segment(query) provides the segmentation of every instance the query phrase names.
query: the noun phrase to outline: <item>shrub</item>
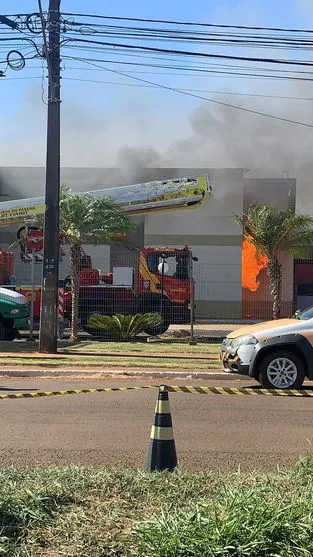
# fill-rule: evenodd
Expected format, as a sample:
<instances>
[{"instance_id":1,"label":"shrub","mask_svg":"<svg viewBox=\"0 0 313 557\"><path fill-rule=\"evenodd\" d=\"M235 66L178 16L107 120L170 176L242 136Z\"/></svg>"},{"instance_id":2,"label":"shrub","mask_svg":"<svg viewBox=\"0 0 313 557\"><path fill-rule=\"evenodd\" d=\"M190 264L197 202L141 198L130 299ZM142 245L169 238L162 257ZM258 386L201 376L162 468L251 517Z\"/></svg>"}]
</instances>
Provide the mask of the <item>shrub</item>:
<instances>
[{"instance_id":1,"label":"shrub","mask_svg":"<svg viewBox=\"0 0 313 557\"><path fill-rule=\"evenodd\" d=\"M154 327L160 325L161 321L161 316L156 313L150 313L130 315L124 315L118 313L112 316L108 316L99 314L93 314L88 321L88 328L104 330L121 340L131 340L150 327Z\"/></svg>"}]
</instances>

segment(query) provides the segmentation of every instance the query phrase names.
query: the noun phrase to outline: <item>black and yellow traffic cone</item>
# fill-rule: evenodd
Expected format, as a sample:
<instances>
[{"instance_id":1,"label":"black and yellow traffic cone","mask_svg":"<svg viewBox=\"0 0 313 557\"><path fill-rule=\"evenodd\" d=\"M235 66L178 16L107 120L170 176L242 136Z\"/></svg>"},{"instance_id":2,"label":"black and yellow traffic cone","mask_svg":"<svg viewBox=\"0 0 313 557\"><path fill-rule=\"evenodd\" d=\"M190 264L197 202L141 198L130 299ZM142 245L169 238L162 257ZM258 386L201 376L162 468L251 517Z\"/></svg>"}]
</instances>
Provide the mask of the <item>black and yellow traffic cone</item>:
<instances>
[{"instance_id":1,"label":"black and yellow traffic cone","mask_svg":"<svg viewBox=\"0 0 313 557\"><path fill-rule=\"evenodd\" d=\"M147 460L146 469L148 472L157 471L173 471L177 464L177 458L174 438L172 424L172 420L170 411L168 391L167 392L166 386L160 386L159 389L158 399L156 404L154 424L152 425L150 437L150 442Z\"/></svg>"}]
</instances>

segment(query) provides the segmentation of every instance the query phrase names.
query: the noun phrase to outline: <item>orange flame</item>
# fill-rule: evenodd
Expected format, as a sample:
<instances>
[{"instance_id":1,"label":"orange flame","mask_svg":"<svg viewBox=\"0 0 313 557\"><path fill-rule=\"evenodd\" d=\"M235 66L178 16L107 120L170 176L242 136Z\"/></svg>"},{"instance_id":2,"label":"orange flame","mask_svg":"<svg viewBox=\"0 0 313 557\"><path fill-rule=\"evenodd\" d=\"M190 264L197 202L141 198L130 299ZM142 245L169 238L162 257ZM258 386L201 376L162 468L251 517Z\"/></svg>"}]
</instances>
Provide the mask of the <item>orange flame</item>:
<instances>
[{"instance_id":1,"label":"orange flame","mask_svg":"<svg viewBox=\"0 0 313 557\"><path fill-rule=\"evenodd\" d=\"M249 240L245 239L243 242L242 251L242 287L248 289L252 292L256 292L260 285L260 283L257 279L259 274L263 269L267 267L268 262L268 258L262 254L258 252L256 248Z\"/></svg>"}]
</instances>

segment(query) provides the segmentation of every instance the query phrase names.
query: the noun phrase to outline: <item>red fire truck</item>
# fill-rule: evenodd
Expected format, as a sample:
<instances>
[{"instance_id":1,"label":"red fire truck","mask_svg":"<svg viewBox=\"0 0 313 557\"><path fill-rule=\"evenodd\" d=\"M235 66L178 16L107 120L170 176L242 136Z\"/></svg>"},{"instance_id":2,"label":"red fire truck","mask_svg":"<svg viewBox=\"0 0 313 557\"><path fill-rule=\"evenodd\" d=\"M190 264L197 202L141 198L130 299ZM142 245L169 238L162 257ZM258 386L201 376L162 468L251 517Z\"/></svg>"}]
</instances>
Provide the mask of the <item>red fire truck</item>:
<instances>
[{"instance_id":1,"label":"red fire truck","mask_svg":"<svg viewBox=\"0 0 313 557\"><path fill-rule=\"evenodd\" d=\"M192 253L186 245L183 249L163 248L143 248L138 251L137 268L129 267L113 267L113 272L102 276L98 271L91 268L91 261L89 257L83 258L80 279L81 285L80 290L79 313L81 326L93 335L99 332L88 328L88 320L93 313L100 313L110 315L116 313L129 314L155 312L162 314L162 321L160 325L146 330L148 334L160 334L166 331L169 325L175 323L187 323L190 319L190 299L194 286L191 274ZM70 304L70 292L65 297L66 316L69 316Z\"/></svg>"},{"instance_id":2,"label":"red fire truck","mask_svg":"<svg viewBox=\"0 0 313 557\"><path fill-rule=\"evenodd\" d=\"M138 250L137 263L137 268L126 266L114 267L112 272L102 275L100 271L92 267L91 256L83 255L81 259L80 281L79 316L82 329L97 336L99 332L88 327L88 322L91 315L95 313L110 315L117 313L130 314L150 312L157 312L162 314L162 323L157 327L147 330L147 334L160 334L166 330L171 323L187 323L190 318L190 300L193 293L194 284L191 276L192 260L192 253L187 246L183 248L143 248ZM41 287L37 286L33 289L31 285L16 285L15 289L26 297L30 303L34 294L34 318L40 318ZM0 274L3 284L10 284L10 278L13 274L14 253L10 252L2 252ZM70 280L66 278L60 282L60 293L62 293L64 318L70 321L71 309L71 303Z\"/></svg>"},{"instance_id":3,"label":"red fire truck","mask_svg":"<svg viewBox=\"0 0 313 557\"><path fill-rule=\"evenodd\" d=\"M190 319L189 307L194 288L191 275L192 257L191 250L186 246L180 249L168 248L143 248L138 250L136 264L132 266L113 267L112 272L103 276L98 269L93 269L91 259L88 255L82 255L80 273L79 317L83 329L93 334L99 333L89 328L88 323L90 316L95 313L110 315L116 313L131 314L149 312L159 312L162 316L161 326L146 331L150 334L158 334L165 331L171 323L184 323ZM157 181L84 193L92 197L109 197L119 204L122 210L130 216L153 213L167 210L192 209L201 205L206 198L211 196L212 189L206 176L198 176L169 180ZM22 261L41 261L43 244L42 231L34 226L29 226L33 218L45 212L44 198L29 198L31 199L14 200L0 203L0 226L8 226L25 223L18 232L18 239L21 250ZM27 286L19 285L14 288L26 296L29 301L34 300L33 317L38 319L40 315L41 289L32 285ZM71 312L71 302L70 283L66 280L59 284L62 291L62 314L69 320ZM13 253L7 253L1 261L10 261L10 269L6 268L2 269L3 284L12 284Z\"/></svg>"}]
</instances>

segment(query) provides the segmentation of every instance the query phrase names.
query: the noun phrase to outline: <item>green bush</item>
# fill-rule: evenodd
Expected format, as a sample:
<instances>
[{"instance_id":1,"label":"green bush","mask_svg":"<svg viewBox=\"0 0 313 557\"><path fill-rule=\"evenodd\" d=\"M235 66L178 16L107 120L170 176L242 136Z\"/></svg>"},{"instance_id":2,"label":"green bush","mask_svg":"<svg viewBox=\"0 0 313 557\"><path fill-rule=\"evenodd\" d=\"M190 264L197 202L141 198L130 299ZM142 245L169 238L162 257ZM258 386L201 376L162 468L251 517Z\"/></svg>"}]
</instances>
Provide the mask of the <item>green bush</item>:
<instances>
[{"instance_id":1,"label":"green bush","mask_svg":"<svg viewBox=\"0 0 313 557\"><path fill-rule=\"evenodd\" d=\"M130 315L123 315L118 313L112 316L108 316L99 314L93 314L88 321L88 327L95 329L105 330L117 339L126 340L131 340L141 333L145 331L146 329L160 325L161 321L161 316L156 313L150 313Z\"/></svg>"}]
</instances>

